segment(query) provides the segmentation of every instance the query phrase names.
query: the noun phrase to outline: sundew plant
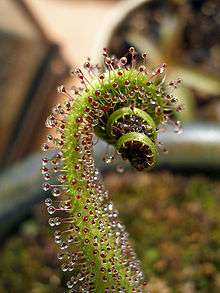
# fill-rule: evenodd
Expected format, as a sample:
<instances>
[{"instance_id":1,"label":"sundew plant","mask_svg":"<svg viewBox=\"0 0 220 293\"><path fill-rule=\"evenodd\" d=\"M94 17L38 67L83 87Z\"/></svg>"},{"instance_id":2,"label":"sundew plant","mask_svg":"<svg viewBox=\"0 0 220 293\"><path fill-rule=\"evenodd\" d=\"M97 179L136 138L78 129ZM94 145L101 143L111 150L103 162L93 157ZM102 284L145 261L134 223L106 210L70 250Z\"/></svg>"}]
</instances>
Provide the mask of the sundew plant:
<instances>
[{"instance_id":1,"label":"sundew plant","mask_svg":"<svg viewBox=\"0 0 220 293\"><path fill-rule=\"evenodd\" d=\"M166 64L162 64L154 69L148 68L148 56L145 52L141 55L136 52L135 48L131 47L126 55L118 59L109 55L108 50L103 49L104 66L93 65L89 58L85 63L82 69L78 68L72 73L79 79L81 86L77 88L73 88L69 90L62 86L58 89L65 99L64 103L54 107L46 122L47 127L53 129L53 134L48 134L47 141L43 146L43 151L49 152L43 159L42 173L45 179L43 190L51 190L51 197L45 200L48 212L51 216L48 223L56 229L54 233L55 241L59 247L58 258L61 263L61 269L69 274L67 285L69 292L117 292L121 293L138 292L147 292L147 287L141 266L129 241L129 237L123 224L118 220L118 213L105 187L94 162L93 153L94 135L100 138L115 147L115 152L125 160L129 161L134 168L139 171L151 169L157 161L158 149L162 145L158 140L158 135L161 125L171 123L175 125L175 131L179 131L180 123L175 120L176 114L181 108L173 94L173 89L180 83L179 79L167 83L165 79L166 69ZM106 154L105 161L108 163L114 159L112 154Z\"/></svg>"}]
</instances>

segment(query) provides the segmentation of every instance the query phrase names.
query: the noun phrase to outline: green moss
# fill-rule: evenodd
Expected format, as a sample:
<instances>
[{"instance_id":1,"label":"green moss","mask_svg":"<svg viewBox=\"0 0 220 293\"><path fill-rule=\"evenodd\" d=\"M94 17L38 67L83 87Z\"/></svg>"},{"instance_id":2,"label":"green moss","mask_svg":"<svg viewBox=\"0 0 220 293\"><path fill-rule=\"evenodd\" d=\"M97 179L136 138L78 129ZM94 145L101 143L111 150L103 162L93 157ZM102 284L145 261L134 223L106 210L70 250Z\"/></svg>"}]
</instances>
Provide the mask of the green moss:
<instances>
[{"instance_id":1,"label":"green moss","mask_svg":"<svg viewBox=\"0 0 220 293\"><path fill-rule=\"evenodd\" d=\"M120 212L121 219L126 225L138 255L142 261L141 265L144 270L149 281L149 289L153 293L157 292L164 293L168 292L175 293L191 292L218 293L220 289L220 219L219 211L220 203L220 185L218 181L211 181L204 177L195 176L188 178L181 176L174 176L168 173L148 174L138 174L129 173L121 175L109 174L106 178L106 183L110 191L115 194L113 199ZM33 220L23 224L18 233L5 242L0 251L1 264L0 269L0 292L5 293L61 293L65 292L65 280L64 275L59 278L60 273L56 259L56 250L45 224L41 222L42 217L41 212L42 207L39 207L39 211ZM204 207L202 203L207 196L212 199L213 204Z\"/></svg>"}]
</instances>

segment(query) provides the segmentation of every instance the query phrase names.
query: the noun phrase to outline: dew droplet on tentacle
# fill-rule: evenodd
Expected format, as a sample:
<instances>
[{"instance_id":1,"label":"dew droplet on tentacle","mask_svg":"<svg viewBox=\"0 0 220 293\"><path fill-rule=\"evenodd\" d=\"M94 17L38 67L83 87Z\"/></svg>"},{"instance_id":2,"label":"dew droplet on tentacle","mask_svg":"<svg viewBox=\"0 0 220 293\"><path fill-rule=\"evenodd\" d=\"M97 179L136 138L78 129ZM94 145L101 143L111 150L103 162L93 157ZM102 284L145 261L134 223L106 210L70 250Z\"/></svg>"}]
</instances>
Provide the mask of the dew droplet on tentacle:
<instances>
[{"instance_id":1,"label":"dew droplet on tentacle","mask_svg":"<svg viewBox=\"0 0 220 293\"><path fill-rule=\"evenodd\" d=\"M52 203L53 203L51 198L47 198L46 200L45 198L45 205L48 206L52 205Z\"/></svg>"},{"instance_id":2,"label":"dew droplet on tentacle","mask_svg":"<svg viewBox=\"0 0 220 293\"><path fill-rule=\"evenodd\" d=\"M121 59L120 57L120 63L118 63L122 66L125 66L127 63L128 62L126 57L122 57Z\"/></svg>"}]
</instances>

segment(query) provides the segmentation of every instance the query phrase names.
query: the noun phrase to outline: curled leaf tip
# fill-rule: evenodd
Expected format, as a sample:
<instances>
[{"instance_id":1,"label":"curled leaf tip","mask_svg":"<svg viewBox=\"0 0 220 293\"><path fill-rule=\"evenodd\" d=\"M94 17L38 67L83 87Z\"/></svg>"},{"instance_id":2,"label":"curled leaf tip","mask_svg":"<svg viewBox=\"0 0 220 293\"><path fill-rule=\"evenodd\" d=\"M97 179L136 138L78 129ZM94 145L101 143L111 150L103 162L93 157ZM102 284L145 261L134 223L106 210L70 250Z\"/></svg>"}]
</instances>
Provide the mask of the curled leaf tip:
<instances>
[{"instance_id":1,"label":"curled leaf tip","mask_svg":"<svg viewBox=\"0 0 220 293\"><path fill-rule=\"evenodd\" d=\"M125 160L129 160L132 166L138 170L148 169L153 167L157 159L157 137L159 125L171 121L175 116L175 110L178 106L172 94L168 92L164 76L167 65L163 64L152 70L147 67L146 53L139 55L135 48L131 47L126 57L117 58L110 56L107 49L103 49L104 67L92 64L90 59L86 60L82 69L78 68L72 72L79 79L81 86L68 89L62 86L58 88L58 92L66 97L64 103L54 107L46 122L47 127L54 130L52 134L48 134L47 141L42 147L43 151L54 150L42 159L42 171L45 181L43 190L51 190L51 198L46 199L45 204L50 215L49 224L55 228L54 237L55 241L59 247L58 259L60 260L62 270L69 273L70 277L67 286L70 292L145 292L146 284L139 262L131 245L125 228L118 218L118 212L115 208L101 179L93 158L92 151L94 140L94 134L114 146Z\"/></svg>"}]
</instances>

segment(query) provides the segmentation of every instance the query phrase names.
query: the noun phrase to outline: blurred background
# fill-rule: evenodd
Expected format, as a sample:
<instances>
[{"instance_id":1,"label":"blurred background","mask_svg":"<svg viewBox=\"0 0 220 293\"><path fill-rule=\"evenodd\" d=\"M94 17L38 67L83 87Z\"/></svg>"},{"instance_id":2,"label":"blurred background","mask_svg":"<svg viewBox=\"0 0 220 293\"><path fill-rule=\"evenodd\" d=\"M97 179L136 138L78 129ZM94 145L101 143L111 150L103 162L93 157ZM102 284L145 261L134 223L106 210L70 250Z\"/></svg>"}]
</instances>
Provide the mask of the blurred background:
<instances>
[{"instance_id":1,"label":"blurred background","mask_svg":"<svg viewBox=\"0 0 220 293\"><path fill-rule=\"evenodd\" d=\"M108 47L111 53L121 57L130 46L135 46L139 52L148 51L150 56L149 65L155 66L162 62L168 63L168 79L181 77L184 83L175 93L184 105L184 111L178 116L184 123L184 132L178 135L169 129L159 137L168 150L168 154L161 154L159 162L155 169L149 173L137 173L125 166L124 172L114 164L106 166L98 160L99 167L102 171L107 186L126 226L138 255L142 261L142 266L149 282L149 290L153 293L169 293L220 292L220 98L220 4L218 0L41 0L0 0L0 148L0 293L45 293L65 291L65 276L60 272L51 232L47 224L48 217L42 203L48 195L41 190L42 179L40 172L41 159L40 148L46 134L44 123L51 107L62 98L56 94L57 85L63 84L70 86L75 82L70 76L70 69L80 64L89 56L95 62L101 62L101 52L103 47ZM105 147L101 141L96 148L97 158L105 151Z\"/></svg>"}]
</instances>

